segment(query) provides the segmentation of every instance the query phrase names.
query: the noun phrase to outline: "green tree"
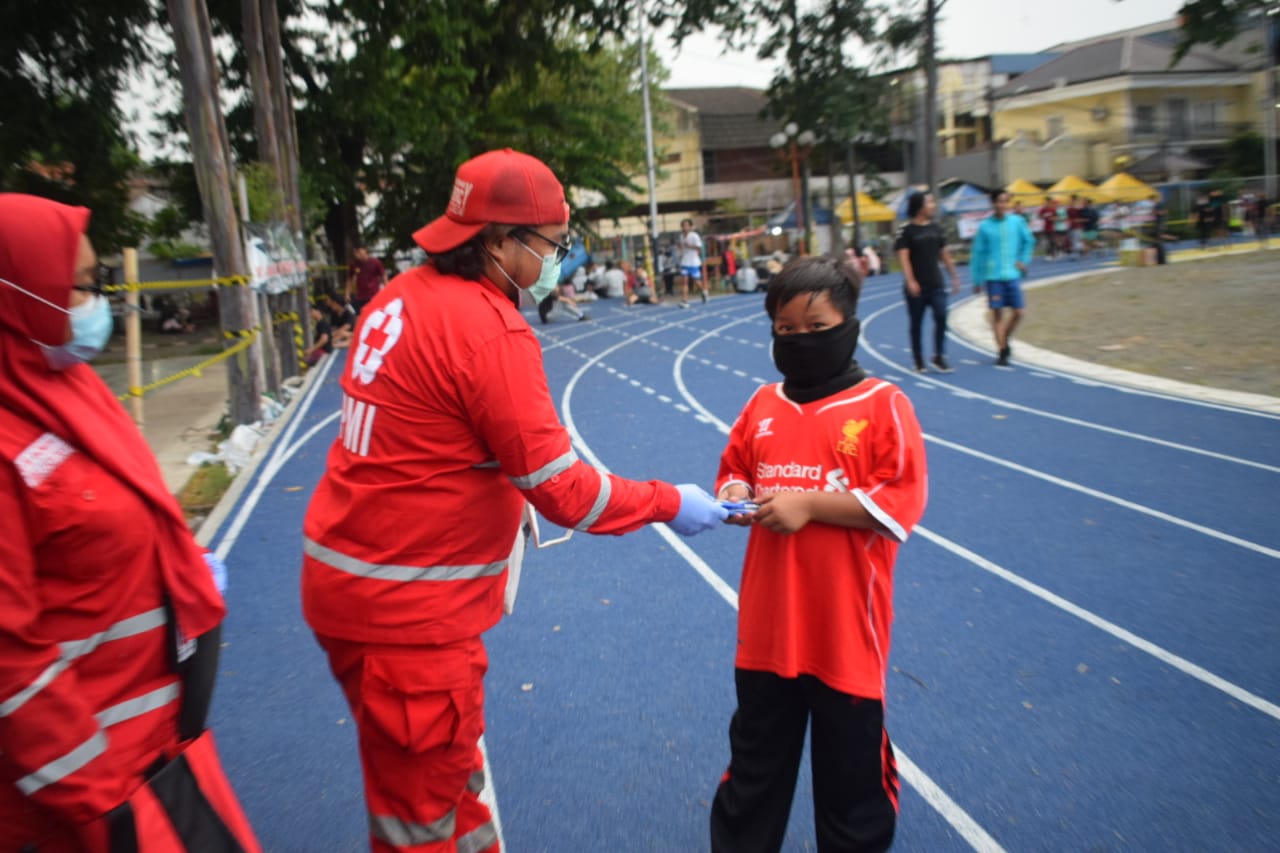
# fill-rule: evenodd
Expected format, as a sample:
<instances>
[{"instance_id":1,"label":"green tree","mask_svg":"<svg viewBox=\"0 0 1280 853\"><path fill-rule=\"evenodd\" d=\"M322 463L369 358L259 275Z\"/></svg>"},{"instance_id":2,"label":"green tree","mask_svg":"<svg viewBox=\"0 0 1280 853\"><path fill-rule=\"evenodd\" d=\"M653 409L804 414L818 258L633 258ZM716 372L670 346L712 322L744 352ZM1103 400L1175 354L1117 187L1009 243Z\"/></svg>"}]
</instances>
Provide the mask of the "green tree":
<instances>
[{"instance_id":1,"label":"green tree","mask_svg":"<svg viewBox=\"0 0 1280 853\"><path fill-rule=\"evenodd\" d=\"M626 50L615 38L628 21L625 4L545 0L517 3L479 3L463 0L411 4L365 0L313 4L324 23L309 30L296 28L287 34L284 47L291 71L304 84L297 96L299 141L307 186L323 202L325 227L331 246L341 258L359 236L382 236L398 247L410 246L412 232L444 208L457 164L485 149L511 145L546 160L568 186L595 190L617 200L640 146L639 110L630 111L627 100L636 89L618 67L626 62ZM369 198L373 207L368 221L357 222L357 210Z\"/></svg>"},{"instance_id":2,"label":"green tree","mask_svg":"<svg viewBox=\"0 0 1280 853\"><path fill-rule=\"evenodd\" d=\"M1244 27L1264 16L1272 18L1280 14L1280 0L1189 0L1179 8L1180 27L1182 38L1175 56L1175 62L1196 44L1205 43L1221 46L1235 38ZM1272 63L1276 62L1277 45L1272 45Z\"/></svg>"},{"instance_id":3,"label":"green tree","mask_svg":"<svg viewBox=\"0 0 1280 853\"><path fill-rule=\"evenodd\" d=\"M143 231L143 222L128 210L127 177L139 165L115 98L130 70L143 60L139 35L154 13L148 0L96 0L92 3L3 1L0 11L0 103L4 104L7 119L0 123L0 189L35 194L93 209L89 235L101 252L136 244Z\"/></svg>"}]
</instances>

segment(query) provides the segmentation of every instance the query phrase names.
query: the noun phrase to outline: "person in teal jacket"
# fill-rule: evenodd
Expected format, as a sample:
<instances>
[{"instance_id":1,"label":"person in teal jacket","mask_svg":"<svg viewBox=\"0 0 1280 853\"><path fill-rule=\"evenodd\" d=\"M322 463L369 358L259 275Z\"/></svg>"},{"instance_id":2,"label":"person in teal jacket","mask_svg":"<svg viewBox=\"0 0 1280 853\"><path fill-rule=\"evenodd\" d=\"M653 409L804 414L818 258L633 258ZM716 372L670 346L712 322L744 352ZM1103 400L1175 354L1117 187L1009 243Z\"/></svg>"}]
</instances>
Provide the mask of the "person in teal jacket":
<instances>
[{"instance_id":1,"label":"person in teal jacket","mask_svg":"<svg viewBox=\"0 0 1280 853\"><path fill-rule=\"evenodd\" d=\"M994 214L981 222L972 244L970 263L972 281L976 293L985 283L989 307L992 312L992 326L998 352L997 365L1008 366L1011 353L1009 342L1013 332L1024 316L1024 300L1020 283L1032 256L1034 239L1024 217L1009 215L1010 197L1004 189L991 192Z\"/></svg>"}]
</instances>

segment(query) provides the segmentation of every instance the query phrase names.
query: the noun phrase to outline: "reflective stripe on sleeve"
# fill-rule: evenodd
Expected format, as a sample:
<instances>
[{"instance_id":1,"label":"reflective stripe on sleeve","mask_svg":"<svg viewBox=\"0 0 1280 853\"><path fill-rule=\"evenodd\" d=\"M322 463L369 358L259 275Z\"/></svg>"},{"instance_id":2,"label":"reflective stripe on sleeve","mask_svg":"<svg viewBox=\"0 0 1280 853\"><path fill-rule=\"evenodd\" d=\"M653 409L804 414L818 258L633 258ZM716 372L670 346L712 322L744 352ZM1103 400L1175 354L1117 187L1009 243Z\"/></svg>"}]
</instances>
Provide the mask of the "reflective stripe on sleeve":
<instances>
[{"instance_id":1,"label":"reflective stripe on sleeve","mask_svg":"<svg viewBox=\"0 0 1280 853\"><path fill-rule=\"evenodd\" d=\"M104 643L144 633L167 624L164 608L157 608L116 622L105 630L84 639L59 643L60 657L46 668L28 685L0 704L0 719L14 713L47 686L59 675L69 667L72 661L91 653Z\"/></svg>"},{"instance_id":2,"label":"reflective stripe on sleeve","mask_svg":"<svg viewBox=\"0 0 1280 853\"><path fill-rule=\"evenodd\" d=\"M405 847L449 840L455 832L456 810L451 810L447 815L429 824L423 824L406 821L392 816L369 814L370 833L377 839L398 847Z\"/></svg>"},{"instance_id":3,"label":"reflective stripe on sleeve","mask_svg":"<svg viewBox=\"0 0 1280 853\"><path fill-rule=\"evenodd\" d=\"M23 794L30 796L51 784L55 784L83 767L106 750L107 742L105 735L100 730L76 748L17 781L17 786Z\"/></svg>"},{"instance_id":4,"label":"reflective stripe on sleeve","mask_svg":"<svg viewBox=\"0 0 1280 853\"><path fill-rule=\"evenodd\" d=\"M460 837L457 841L457 853L480 853L496 844L498 840L496 829L491 822L487 822L474 830Z\"/></svg>"},{"instance_id":5,"label":"reflective stripe on sleeve","mask_svg":"<svg viewBox=\"0 0 1280 853\"><path fill-rule=\"evenodd\" d=\"M507 559L481 564L459 565L441 565L425 567L389 564L374 564L348 556L306 538L304 542L304 553L337 570L358 576L381 580L405 582L426 581L444 581L474 579L500 574L507 565Z\"/></svg>"},{"instance_id":6,"label":"reflective stripe on sleeve","mask_svg":"<svg viewBox=\"0 0 1280 853\"><path fill-rule=\"evenodd\" d=\"M0 704L0 718L6 717L14 713L52 681L69 666L69 661L60 657L43 670L31 683L4 702Z\"/></svg>"},{"instance_id":7,"label":"reflective stripe on sleeve","mask_svg":"<svg viewBox=\"0 0 1280 853\"><path fill-rule=\"evenodd\" d=\"M559 474L569 469L578 459L577 455L572 449L566 453L535 471L525 476L514 476L509 478L516 487L525 490L532 489Z\"/></svg>"},{"instance_id":8,"label":"reflective stripe on sleeve","mask_svg":"<svg viewBox=\"0 0 1280 853\"><path fill-rule=\"evenodd\" d=\"M468 781L467 788L470 792L478 794L484 790L486 784L485 771L482 769L473 773Z\"/></svg>"},{"instance_id":9,"label":"reflective stripe on sleeve","mask_svg":"<svg viewBox=\"0 0 1280 853\"><path fill-rule=\"evenodd\" d=\"M115 623L107 629L82 640L60 643L63 659L71 660L91 653L104 643L140 634L166 624L167 619L163 607L141 613Z\"/></svg>"},{"instance_id":10,"label":"reflective stripe on sleeve","mask_svg":"<svg viewBox=\"0 0 1280 853\"><path fill-rule=\"evenodd\" d=\"M109 707L95 715L101 727L106 728L161 708L177 700L180 694L179 684L175 682L165 686Z\"/></svg>"},{"instance_id":11,"label":"reflective stripe on sleeve","mask_svg":"<svg viewBox=\"0 0 1280 853\"><path fill-rule=\"evenodd\" d=\"M599 472L601 483L595 502L584 518L573 527L576 531L587 531L597 521L607 505L611 494L611 481L608 475L603 472Z\"/></svg>"}]
</instances>

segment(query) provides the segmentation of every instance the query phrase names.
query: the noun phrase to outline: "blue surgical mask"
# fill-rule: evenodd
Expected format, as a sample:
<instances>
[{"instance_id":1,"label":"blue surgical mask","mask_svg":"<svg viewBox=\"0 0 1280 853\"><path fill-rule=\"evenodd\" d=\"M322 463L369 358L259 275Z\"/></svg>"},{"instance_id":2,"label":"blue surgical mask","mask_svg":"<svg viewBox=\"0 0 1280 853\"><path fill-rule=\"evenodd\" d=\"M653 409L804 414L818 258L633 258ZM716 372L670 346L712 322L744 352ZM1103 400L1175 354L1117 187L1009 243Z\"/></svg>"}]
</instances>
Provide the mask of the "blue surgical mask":
<instances>
[{"instance_id":1,"label":"blue surgical mask","mask_svg":"<svg viewBox=\"0 0 1280 853\"><path fill-rule=\"evenodd\" d=\"M47 362L54 370L62 370L74 365L89 362L104 349L112 334L113 322L109 301L103 296L95 294L88 300L70 309L72 336L70 341L56 346L42 345Z\"/></svg>"}]
</instances>

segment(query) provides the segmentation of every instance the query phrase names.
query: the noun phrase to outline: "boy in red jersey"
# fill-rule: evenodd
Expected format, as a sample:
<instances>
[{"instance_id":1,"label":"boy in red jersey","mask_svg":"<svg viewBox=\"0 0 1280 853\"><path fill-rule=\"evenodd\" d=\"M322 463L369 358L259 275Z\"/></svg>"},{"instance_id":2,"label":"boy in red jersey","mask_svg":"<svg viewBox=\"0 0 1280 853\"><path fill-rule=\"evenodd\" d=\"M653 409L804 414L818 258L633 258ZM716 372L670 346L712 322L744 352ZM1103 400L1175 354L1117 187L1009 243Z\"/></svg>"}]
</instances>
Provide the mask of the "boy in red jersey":
<instances>
[{"instance_id":1,"label":"boy in red jersey","mask_svg":"<svg viewBox=\"0 0 1280 853\"><path fill-rule=\"evenodd\" d=\"M892 578L896 552L924 511L927 487L922 434L910 402L896 385L867 376L853 358L860 325L855 313L861 283L851 266L822 257L792 261L770 284L764 305L773 323L773 358L785 381L758 389L736 421L720 463L717 486L720 499L757 502L759 509L729 520L751 528L742 577L735 677L738 705L730 726L731 759L711 809L712 851L778 851L782 846L809 720L817 845L823 851L886 850L892 842L896 823L898 783L892 748L882 722L892 613Z\"/></svg>"}]
</instances>

